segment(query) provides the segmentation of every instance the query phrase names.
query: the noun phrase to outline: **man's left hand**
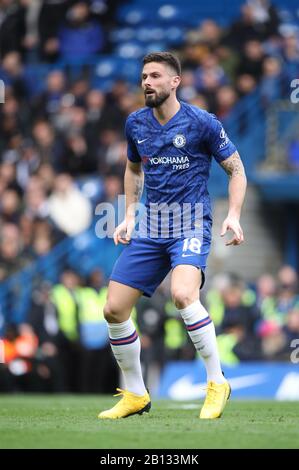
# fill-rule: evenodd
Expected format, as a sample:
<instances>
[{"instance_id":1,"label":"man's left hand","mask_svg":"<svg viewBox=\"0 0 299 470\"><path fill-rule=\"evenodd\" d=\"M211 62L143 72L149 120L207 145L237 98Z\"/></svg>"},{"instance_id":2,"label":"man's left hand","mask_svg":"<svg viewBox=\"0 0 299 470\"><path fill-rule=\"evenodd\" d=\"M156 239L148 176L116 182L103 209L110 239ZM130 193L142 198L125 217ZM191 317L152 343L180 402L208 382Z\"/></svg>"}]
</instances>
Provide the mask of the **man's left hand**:
<instances>
[{"instance_id":1,"label":"man's left hand","mask_svg":"<svg viewBox=\"0 0 299 470\"><path fill-rule=\"evenodd\" d=\"M241 226L237 217L228 216L224 221L222 225L221 236L223 237L226 233L228 231L232 231L234 235L233 238L225 243L226 246L233 245L240 245L244 240L243 230L242 230Z\"/></svg>"}]
</instances>

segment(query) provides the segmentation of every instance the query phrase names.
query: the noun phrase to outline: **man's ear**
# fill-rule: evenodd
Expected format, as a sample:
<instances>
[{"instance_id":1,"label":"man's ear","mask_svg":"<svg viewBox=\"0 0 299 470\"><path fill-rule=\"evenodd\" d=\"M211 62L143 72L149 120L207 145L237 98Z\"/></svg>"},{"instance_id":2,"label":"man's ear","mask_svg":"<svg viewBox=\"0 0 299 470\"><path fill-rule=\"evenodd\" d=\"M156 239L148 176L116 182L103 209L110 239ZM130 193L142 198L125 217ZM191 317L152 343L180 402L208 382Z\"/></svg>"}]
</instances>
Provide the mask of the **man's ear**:
<instances>
[{"instance_id":1,"label":"man's ear","mask_svg":"<svg viewBox=\"0 0 299 470\"><path fill-rule=\"evenodd\" d=\"M174 76L172 80L172 81L174 88L176 88L180 85L181 79L181 77L179 76Z\"/></svg>"}]
</instances>

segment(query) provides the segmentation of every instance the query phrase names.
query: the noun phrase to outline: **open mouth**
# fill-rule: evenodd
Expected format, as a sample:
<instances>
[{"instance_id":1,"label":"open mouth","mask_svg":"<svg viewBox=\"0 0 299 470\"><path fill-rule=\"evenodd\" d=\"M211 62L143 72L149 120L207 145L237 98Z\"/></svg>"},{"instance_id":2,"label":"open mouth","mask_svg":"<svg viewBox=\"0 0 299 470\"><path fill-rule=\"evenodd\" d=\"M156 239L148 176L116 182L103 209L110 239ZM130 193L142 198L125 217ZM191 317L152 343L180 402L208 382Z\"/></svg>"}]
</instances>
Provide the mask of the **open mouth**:
<instances>
[{"instance_id":1,"label":"open mouth","mask_svg":"<svg viewBox=\"0 0 299 470\"><path fill-rule=\"evenodd\" d=\"M151 90L146 90L145 93L146 96L151 96L155 94L155 91Z\"/></svg>"}]
</instances>

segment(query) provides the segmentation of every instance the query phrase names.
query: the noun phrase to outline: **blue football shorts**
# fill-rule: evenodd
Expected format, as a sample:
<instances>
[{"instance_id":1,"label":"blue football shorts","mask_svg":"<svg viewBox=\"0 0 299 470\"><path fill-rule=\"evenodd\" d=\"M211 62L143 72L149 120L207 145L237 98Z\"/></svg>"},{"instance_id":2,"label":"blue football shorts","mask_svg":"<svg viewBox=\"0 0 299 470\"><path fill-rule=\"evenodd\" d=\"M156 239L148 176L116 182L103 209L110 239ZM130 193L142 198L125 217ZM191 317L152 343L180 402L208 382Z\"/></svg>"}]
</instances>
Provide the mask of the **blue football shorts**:
<instances>
[{"instance_id":1,"label":"blue football shorts","mask_svg":"<svg viewBox=\"0 0 299 470\"><path fill-rule=\"evenodd\" d=\"M206 239L200 240L196 238L188 238L184 239L178 238L167 239L141 238L133 238L129 245L125 246L114 266L110 279L140 290L146 297L151 297L155 290L167 275L169 271L179 265L193 265L200 269L202 273L202 282L200 288L204 286L205 276L204 274L211 243L210 239Z\"/></svg>"}]
</instances>

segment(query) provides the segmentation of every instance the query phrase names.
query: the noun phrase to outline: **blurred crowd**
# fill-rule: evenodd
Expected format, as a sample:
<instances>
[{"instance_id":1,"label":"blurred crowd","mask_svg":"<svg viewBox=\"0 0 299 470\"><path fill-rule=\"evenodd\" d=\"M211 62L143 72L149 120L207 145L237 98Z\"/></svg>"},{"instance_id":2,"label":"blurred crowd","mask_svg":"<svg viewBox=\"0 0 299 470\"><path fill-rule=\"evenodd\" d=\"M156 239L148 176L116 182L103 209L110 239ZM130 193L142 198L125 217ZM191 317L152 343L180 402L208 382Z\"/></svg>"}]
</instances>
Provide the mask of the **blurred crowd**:
<instances>
[{"instance_id":1,"label":"blurred crowd","mask_svg":"<svg viewBox=\"0 0 299 470\"><path fill-rule=\"evenodd\" d=\"M0 107L0 217L1 227L0 258L0 281L38 257L48 253L55 244L65 236L77 234L90 226L95 205L102 200L111 199L109 193L122 188L122 177L126 160L126 143L122 132L127 115L144 104L142 93L137 85L118 79L108 91L90 87L88 69L82 68L81 73L74 78L67 69L55 68L55 61L69 53L77 58L82 55L82 63L88 64L88 58L111 49L108 32L116 25L115 12L119 2L73 1L5 0L0 5L0 33L1 75L6 83L5 102ZM197 29L187 32L185 41L177 51L184 68L179 97L215 113L224 121L240 98L251 93L259 83L265 105L289 92L289 85L292 77L298 76L299 70L298 32L293 28L282 28L275 8L266 1L243 3L240 18L228 28L222 28L212 20L202 21ZM40 83L27 84L26 65L33 62L32 56L38 64L52 62L53 67ZM103 189L98 200L90 202L89 195L81 191L78 181L96 176ZM95 34L92 29L97 29L96 39L82 38L85 33ZM78 42L94 49L87 52L79 50Z\"/></svg>"},{"instance_id":2,"label":"blurred crowd","mask_svg":"<svg viewBox=\"0 0 299 470\"><path fill-rule=\"evenodd\" d=\"M265 107L277 99L289 97L290 93L290 84L293 78L298 76L299 66L299 44L298 27L280 28L280 21L275 9L270 6L265 11L265 15L262 20L258 20L253 6L249 4L243 4L241 18L225 30L211 20L204 20L196 31L190 31L181 55L184 70L181 97L186 100L193 100L201 106L216 114L221 119L225 119L233 109L239 99L251 93L259 85L261 89L261 96L262 102Z\"/></svg>"},{"instance_id":3,"label":"blurred crowd","mask_svg":"<svg viewBox=\"0 0 299 470\"><path fill-rule=\"evenodd\" d=\"M103 313L107 292L105 278L100 270L93 271L88 279L84 279L77 272L68 268L63 271L59 283L53 286L45 282L33 292L30 312L25 322L19 325L7 325L3 343L3 351L5 355L5 365L0 366L0 392L19 391L101 393L113 392L119 381L118 370L111 352L106 324ZM254 285L247 285L244 280L233 274L217 274L208 288L204 290L202 300L215 324L222 365L232 366L245 361L289 361L299 337L299 276L293 268L287 265L281 267L276 277L270 274L263 274ZM141 340L142 348L141 360L145 379L153 391L158 387L159 379L165 363L170 360L193 360L197 355L178 311L170 298L169 277L167 277L151 298L142 297L131 313Z\"/></svg>"},{"instance_id":4,"label":"blurred crowd","mask_svg":"<svg viewBox=\"0 0 299 470\"><path fill-rule=\"evenodd\" d=\"M109 33L117 24L115 12L122 1L44 0L2 0L0 7L0 76L5 82L5 102L0 105L0 281L4 281L34 261L47 256L56 244L67 237L78 235L91 226L94 220L94 208L99 201L113 201L123 190L122 181L126 158L126 144L123 133L126 116L145 104L138 83L131 83L118 79L107 89L91 87L91 71L97 54L114 53ZM1 376L1 389L10 390L14 388L65 391L111 391L117 382L117 373L112 360L102 317L93 313L101 309L105 292L106 280L100 270L90 272L86 278L66 266L53 272L50 285L44 281L33 291L28 316L20 326L12 325L3 311L7 324L5 339L9 365ZM297 27L283 24L275 8L267 0L249 1L242 5L239 18L226 29L210 19L200 22L199 27L187 32L184 41L176 50L184 69L179 98L215 113L223 121L230 116L239 100L260 86L262 103L265 108L276 99L289 97L291 80L299 74L299 41ZM218 329L220 349L224 362L266 358L288 358L290 339L298 334L298 277L290 268L283 268L275 280L271 275L262 276L253 288L246 287L243 281L233 276L221 276L206 297L206 303ZM162 286L152 300L142 299L135 313L142 337L144 374L155 374L155 369L160 370L166 358L191 358L194 353L182 324L169 298L167 287ZM82 182L95 177L100 188L95 199L82 189ZM45 75L28 76L28 66L47 64ZM82 63L74 76L72 68L64 65L75 58ZM103 368L96 374L90 373L100 362Z\"/></svg>"}]
</instances>

